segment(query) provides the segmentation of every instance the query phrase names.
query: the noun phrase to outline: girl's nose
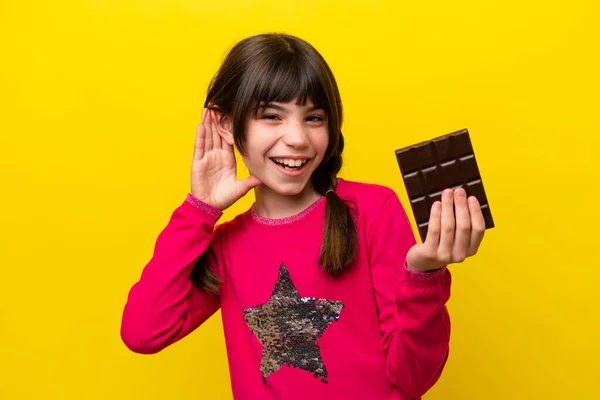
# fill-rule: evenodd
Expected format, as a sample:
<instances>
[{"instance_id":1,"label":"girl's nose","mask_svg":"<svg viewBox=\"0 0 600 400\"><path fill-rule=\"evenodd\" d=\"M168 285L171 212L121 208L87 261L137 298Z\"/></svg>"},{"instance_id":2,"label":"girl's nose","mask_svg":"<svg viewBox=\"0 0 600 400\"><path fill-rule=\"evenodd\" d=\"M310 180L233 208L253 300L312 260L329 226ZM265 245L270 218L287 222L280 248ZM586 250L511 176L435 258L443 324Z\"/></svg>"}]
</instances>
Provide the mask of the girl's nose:
<instances>
[{"instance_id":1,"label":"girl's nose","mask_svg":"<svg viewBox=\"0 0 600 400\"><path fill-rule=\"evenodd\" d=\"M307 146L308 142L308 136L305 128L302 124L298 123L292 123L286 129L283 136L283 142L288 146L301 148Z\"/></svg>"}]
</instances>

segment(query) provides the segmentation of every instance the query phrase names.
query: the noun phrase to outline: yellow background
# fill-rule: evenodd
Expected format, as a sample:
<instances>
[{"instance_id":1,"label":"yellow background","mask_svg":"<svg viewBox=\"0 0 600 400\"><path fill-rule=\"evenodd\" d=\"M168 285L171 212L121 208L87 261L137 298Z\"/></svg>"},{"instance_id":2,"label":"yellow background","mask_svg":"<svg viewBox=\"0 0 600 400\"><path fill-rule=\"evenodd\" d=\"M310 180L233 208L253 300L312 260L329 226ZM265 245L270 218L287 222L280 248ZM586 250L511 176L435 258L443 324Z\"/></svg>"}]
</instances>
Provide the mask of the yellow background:
<instances>
[{"instance_id":1,"label":"yellow background","mask_svg":"<svg viewBox=\"0 0 600 400\"><path fill-rule=\"evenodd\" d=\"M600 325L598 225L600 106L598 0L544 1L293 1L35 1L1 0L0 13L0 399L231 399L227 366L219 313L194 334L156 356L139 356L128 351L119 339L119 323L127 292L151 256L155 238L187 193L194 136L207 84L228 49L240 38L265 31L288 32L309 40L324 54L336 74L345 104L347 149L342 177L390 185L409 206L393 152L397 148L459 129L469 127L497 227L488 232L479 255L454 268L453 296L449 305L453 322L452 353L440 382L426 395L426 399L600 399ZM251 205L250 194L225 214L224 221Z\"/></svg>"}]
</instances>

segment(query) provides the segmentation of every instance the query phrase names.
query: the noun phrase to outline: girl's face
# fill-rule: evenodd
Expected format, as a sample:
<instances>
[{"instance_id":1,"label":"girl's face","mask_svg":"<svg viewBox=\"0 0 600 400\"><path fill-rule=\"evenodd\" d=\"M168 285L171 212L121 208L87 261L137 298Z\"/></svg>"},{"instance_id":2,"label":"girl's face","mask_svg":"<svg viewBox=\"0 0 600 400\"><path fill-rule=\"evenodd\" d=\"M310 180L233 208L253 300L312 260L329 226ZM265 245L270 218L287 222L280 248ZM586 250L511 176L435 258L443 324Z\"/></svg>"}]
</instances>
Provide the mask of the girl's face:
<instances>
[{"instance_id":1,"label":"girl's face","mask_svg":"<svg viewBox=\"0 0 600 400\"><path fill-rule=\"evenodd\" d=\"M310 181L311 176L323 159L329 143L329 138L325 110L315 108L310 100L303 106L297 106L293 100L287 103L262 103L256 116L249 119L246 132L246 141L245 145L246 153L242 158L250 173L257 177L261 182L272 190L283 195L296 195L301 193Z\"/></svg>"}]
</instances>

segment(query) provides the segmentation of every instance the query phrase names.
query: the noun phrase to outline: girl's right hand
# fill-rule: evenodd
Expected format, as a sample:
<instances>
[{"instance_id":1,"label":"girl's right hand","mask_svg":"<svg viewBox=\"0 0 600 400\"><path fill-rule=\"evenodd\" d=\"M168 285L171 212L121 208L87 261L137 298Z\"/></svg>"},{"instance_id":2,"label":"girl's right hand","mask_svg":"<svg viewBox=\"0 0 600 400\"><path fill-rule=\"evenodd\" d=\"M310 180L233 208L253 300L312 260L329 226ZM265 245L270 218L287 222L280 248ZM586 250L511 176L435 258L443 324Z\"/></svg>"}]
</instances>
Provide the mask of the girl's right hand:
<instances>
[{"instance_id":1,"label":"girl's right hand","mask_svg":"<svg viewBox=\"0 0 600 400\"><path fill-rule=\"evenodd\" d=\"M220 137L216 127L217 115L213 110L204 109L202 113L202 122L198 127L196 136L194 153L191 171L191 194L200 200L222 211L226 209L242 197L250 190L261 183L258 179L252 175L241 181L237 179L236 170L236 161L233 147Z\"/></svg>"}]
</instances>

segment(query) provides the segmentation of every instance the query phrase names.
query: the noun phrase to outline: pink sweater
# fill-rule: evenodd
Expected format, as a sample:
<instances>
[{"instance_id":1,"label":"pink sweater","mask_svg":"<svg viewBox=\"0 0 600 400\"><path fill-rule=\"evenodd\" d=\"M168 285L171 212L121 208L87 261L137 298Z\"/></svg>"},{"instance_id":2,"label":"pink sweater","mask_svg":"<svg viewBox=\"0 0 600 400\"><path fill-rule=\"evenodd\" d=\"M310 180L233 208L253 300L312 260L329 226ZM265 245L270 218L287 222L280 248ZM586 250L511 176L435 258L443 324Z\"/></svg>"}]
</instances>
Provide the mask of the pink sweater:
<instances>
[{"instance_id":1,"label":"pink sweater","mask_svg":"<svg viewBox=\"0 0 600 400\"><path fill-rule=\"evenodd\" d=\"M447 359L449 347L450 323L446 305L450 295L451 275L446 268L430 273L416 273L405 269L405 256L415 239L404 209L395 193L390 188L340 179L336 191L342 198L354 202L358 210L359 249L356 262L347 273L338 278L328 278L318 265L325 209L325 197L321 198L303 212L293 217L275 220L262 218L251 209L228 222L216 225L222 213L189 195L174 212L168 224L157 238L154 254L131 289L123 313L121 336L128 349L141 354L156 353L190 334L220 308L225 335L233 395L236 400L304 399L367 399L398 400L419 399L439 378ZM194 287L189 276L196 260L210 245L217 256L213 268L223 281L219 298Z\"/></svg>"}]
</instances>

